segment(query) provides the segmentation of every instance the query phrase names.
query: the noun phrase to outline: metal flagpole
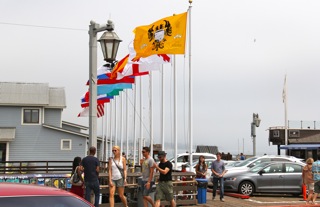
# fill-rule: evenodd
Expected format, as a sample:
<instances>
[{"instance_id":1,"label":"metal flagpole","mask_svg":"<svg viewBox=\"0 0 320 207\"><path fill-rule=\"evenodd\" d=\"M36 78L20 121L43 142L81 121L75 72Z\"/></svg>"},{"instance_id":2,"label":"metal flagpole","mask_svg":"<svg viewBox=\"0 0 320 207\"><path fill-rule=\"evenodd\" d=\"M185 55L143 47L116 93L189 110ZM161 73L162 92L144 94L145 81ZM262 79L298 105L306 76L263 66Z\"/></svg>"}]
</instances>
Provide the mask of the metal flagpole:
<instances>
[{"instance_id":1,"label":"metal flagpole","mask_svg":"<svg viewBox=\"0 0 320 207\"><path fill-rule=\"evenodd\" d=\"M191 11L192 5L191 7L192 1L193 0L189 0L190 5L189 6L189 12L188 10L189 18L188 20L189 24L189 127L190 151L190 158L189 163L190 161L190 166L192 166L193 159L192 156L193 138L193 134L192 117L193 119L192 112L192 78L191 61Z\"/></svg>"},{"instance_id":2,"label":"metal flagpole","mask_svg":"<svg viewBox=\"0 0 320 207\"><path fill-rule=\"evenodd\" d=\"M141 158L142 156L142 155L140 151L142 148L143 132L143 99L142 95L143 97L142 82L142 78L140 75L140 133L138 153L138 160L139 162Z\"/></svg>"},{"instance_id":3,"label":"metal flagpole","mask_svg":"<svg viewBox=\"0 0 320 207\"><path fill-rule=\"evenodd\" d=\"M173 122L174 128L173 127L174 132L174 156L175 154L174 163L174 169L177 169L177 144L178 146L177 141L177 76L176 59L176 55L174 55L173 58L173 65L174 69L173 74L174 72L174 79L173 77L174 83L174 124Z\"/></svg>"},{"instance_id":4,"label":"metal flagpole","mask_svg":"<svg viewBox=\"0 0 320 207\"><path fill-rule=\"evenodd\" d=\"M122 152L124 151L123 148L123 133L122 135L123 129L123 95L121 91L120 94L120 109L121 107L120 112L120 127L119 125L120 131L120 135L119 133L120 139L120 148Z\"/></svg>"},{"instance_id":5,"label":"metal flagpole","mask_svg":"<svg viewBox=\"0 0 320 207\"><path fill-rule=\"evenodd\" d=\"M153 87L152 86L153 84L152 71L150 71L149 78L150 95L150 154L152 158L153 156L153 141L154 143L153 136L153 106L152 108L153 102L153 90L152 92Z\"/></svg>"},{"instance_id":6,"label":"metal flagpole","mask_svg":"<svg viewBox=\"0 0 320 207\"><path fill-rule=\"evenodd\" d=\"M136 149L137 141L136 124L136 115L137 99L137 83L135 83L134 98L133 120L133 132L134 136L133 151L133 165L134 165L138 164L136 162ZM137 78L136 79L137 81Z\"/></svg>"},{"instance_id":7,"label":"metal flagpole","mask_svg":"<svg viewBox=\"0 0 320 207\"><path fill-rule=\"evenodd\" d=\"M129 100L128 93L126 93L126 126L125 130L126 136L125 134L126 140L126 155L128 160L129 156L128 158L129 155L129 144L128 139L129 123L129 117L128 104Z\"/></svg>"},{"instance_id":8,"label":"metal flagpole","mask_svg":"<svg viewBox=\"0 0 320 207\"><path fill-rule=\"evenodd\" d=\"M288 145L288 125L287 110L287 80L286 82L287 75L285 75L284 85L283 92L283 100L284 104L285 120L285 145ZM288 150L286 150L286 155L288 154Z\"/></svg>"},{"instance_id":9,"label":"metal flagpole","mask_svg":"<svg viewBox=\"0 0 320 207\"><path fill-rule=\"evenodd\" d=\"M109 106L110 104L110 114L109 118L110 116L109 121L110 119L109 124L110 137L109 140L110 138L109 147L109 157L112 157L112 144L113 146L112 142L113 138L112 139L113 134L112 119L113 121L112 116L113 113L111 112L113 111L112 108L113 110L112 104L113 106L113 101L110 101Z\"/></svg>"},{"instance_id":10,"label":"metal flagpole","mask_svg":"<svg viewBox=\"0 0 320 207\"><path fill-rule=\"evenodd\" d=\"M105 155L106 151L106 132L105 123L107 123L106 120L106 116L107 118L106 114L107 110L106 112L106 104L103 104L104 116L102 118L102 147L99 148L102 148L101 153L102 151L101 155L101 159L104 161L106 161L106 155L105 157L106 153Z\"/></svg>"},{"instance_id":11,"label":"metal flagpole","mask_svg":"<svg viewBox=\"0 0 320 207\"><path fill-rule=\"evenodd\" d=\"M160 114L161 118L161 128L160 126L161 130L160 132L161 134L161 146L163 151L165 146L164 141L164 69L163 71L164 67L162 64L161 79L162 88L161 95L161 116Z\"/></svg>"},{"instance_id":12,"label":"metal flagpole","mask_svg":"<svg viewBox=\"0 0 320 207\"><path fill-rule=\"evenodd\" d=\"M118 99L116 95L114 98L114 111L115 115L113 120L114 120L115 129L114 136L115 134L114 138L115 142L114 140L114 145L116 146L118 145L117 140L117 132L118 134L117 129L117 99Z\"/></svg>"}]
</instances>

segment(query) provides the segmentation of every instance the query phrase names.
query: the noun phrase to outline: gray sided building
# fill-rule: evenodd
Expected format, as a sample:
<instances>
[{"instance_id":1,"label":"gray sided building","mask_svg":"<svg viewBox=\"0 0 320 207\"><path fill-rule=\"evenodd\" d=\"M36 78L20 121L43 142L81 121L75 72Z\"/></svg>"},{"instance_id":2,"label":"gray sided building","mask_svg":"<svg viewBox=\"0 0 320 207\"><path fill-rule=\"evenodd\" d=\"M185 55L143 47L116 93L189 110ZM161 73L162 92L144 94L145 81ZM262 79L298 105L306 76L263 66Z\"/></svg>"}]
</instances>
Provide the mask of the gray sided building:
<instances>
[{"instance_id":1,"label":"gray sided building","mask_svg":"<svg viewBox=\"0 0 320 207\"><path fill-rule=\"evenodd\" d=\"M0 161L71 161L76 156L84 157L86 155L88 134L87 127L82 126L68 122L62 121L62 113L66 106L66 97L64 88L49 87L48 83L27 83L5 82L0 82ZM98 143L101 144L101 139L98 138Z\"/></svg>"},{"instance_id":2,"label":"gray sided building","mask_svg":"<svg viewBox=\"0 0 320 207\"><path fill-rule=\"evenodd\" d=\"M315 127L313 129L309 127L305 128L301 126L300 128L294 127L296 128L289 127L287 130L287 145L285 145L285 127L269 127L269 142L273 145L277 145L278 154L280 154L280 149L286 150L286 154L301 158L306 160L307 158L312 157L315 161L320 153L320 130Z\"/></svg>"}]
</instances>

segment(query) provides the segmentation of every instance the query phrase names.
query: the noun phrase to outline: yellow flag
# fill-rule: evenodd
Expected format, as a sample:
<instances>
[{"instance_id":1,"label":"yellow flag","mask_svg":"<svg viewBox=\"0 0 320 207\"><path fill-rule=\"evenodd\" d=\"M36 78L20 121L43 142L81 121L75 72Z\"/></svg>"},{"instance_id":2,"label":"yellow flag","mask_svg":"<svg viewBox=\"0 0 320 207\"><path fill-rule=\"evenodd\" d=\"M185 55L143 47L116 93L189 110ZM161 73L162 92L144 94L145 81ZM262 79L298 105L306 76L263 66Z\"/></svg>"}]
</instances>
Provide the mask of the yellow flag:
<instances>
[{"instance_id":1,"label":"yellow flag","mask_svg":"<svg viewBox=\"0 0 320 207\"><path fill-rule=\"evenodd\" d=\"M136 27L134 31L135 35L134 44L134 48L138 57L146 57L155 54L184 54L185 52L186 29L187 17L187 12L184 13L163 18L149 25Z\"/></svg>"}]
</instances>

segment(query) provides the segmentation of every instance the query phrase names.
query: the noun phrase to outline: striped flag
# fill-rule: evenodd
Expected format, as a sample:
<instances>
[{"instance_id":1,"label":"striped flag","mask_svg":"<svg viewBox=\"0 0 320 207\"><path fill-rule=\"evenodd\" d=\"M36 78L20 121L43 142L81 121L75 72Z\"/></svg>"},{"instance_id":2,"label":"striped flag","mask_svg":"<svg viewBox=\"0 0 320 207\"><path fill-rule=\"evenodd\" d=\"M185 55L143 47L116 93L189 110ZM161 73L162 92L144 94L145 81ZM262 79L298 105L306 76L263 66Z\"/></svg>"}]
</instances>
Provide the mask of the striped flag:
<instances>
[{"instance_id":1,"label":"striped flag","mask_svg":"<svg viewBox=\"0 0 320 207\"><path fill-rule=\"evenodd\" d=\"M98 118L104 116L104 104L98 104L97 107L97 116ZM85 107L78 115L78 117L88 117L89 115L89 107Z\"/></svg>"}]
</instances>

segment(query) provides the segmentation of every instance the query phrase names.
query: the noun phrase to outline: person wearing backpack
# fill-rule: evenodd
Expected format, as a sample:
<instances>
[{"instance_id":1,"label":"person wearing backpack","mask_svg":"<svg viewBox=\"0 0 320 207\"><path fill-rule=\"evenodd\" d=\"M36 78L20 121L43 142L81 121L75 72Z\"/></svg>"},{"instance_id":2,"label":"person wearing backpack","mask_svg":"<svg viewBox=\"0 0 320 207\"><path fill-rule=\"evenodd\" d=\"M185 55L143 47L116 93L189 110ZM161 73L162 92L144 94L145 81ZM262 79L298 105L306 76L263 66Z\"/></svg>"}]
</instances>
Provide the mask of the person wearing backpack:
<instances>
[{"instance_id":1,"label":"person wearing backpack","mask_svg":"<svg viewBox=\"0 0 320 207\"><path fill-rule=\"evenodd\" d=\"M84 181L82 175L83 169L81 165L80 166L81 161L81 157L75 157L73 161L73 166L71 176L71 181L70 181L72 185L71 186L70 192L71 192L81 197L85 196L84 195Z\"/></svg>"}]
</instances>

